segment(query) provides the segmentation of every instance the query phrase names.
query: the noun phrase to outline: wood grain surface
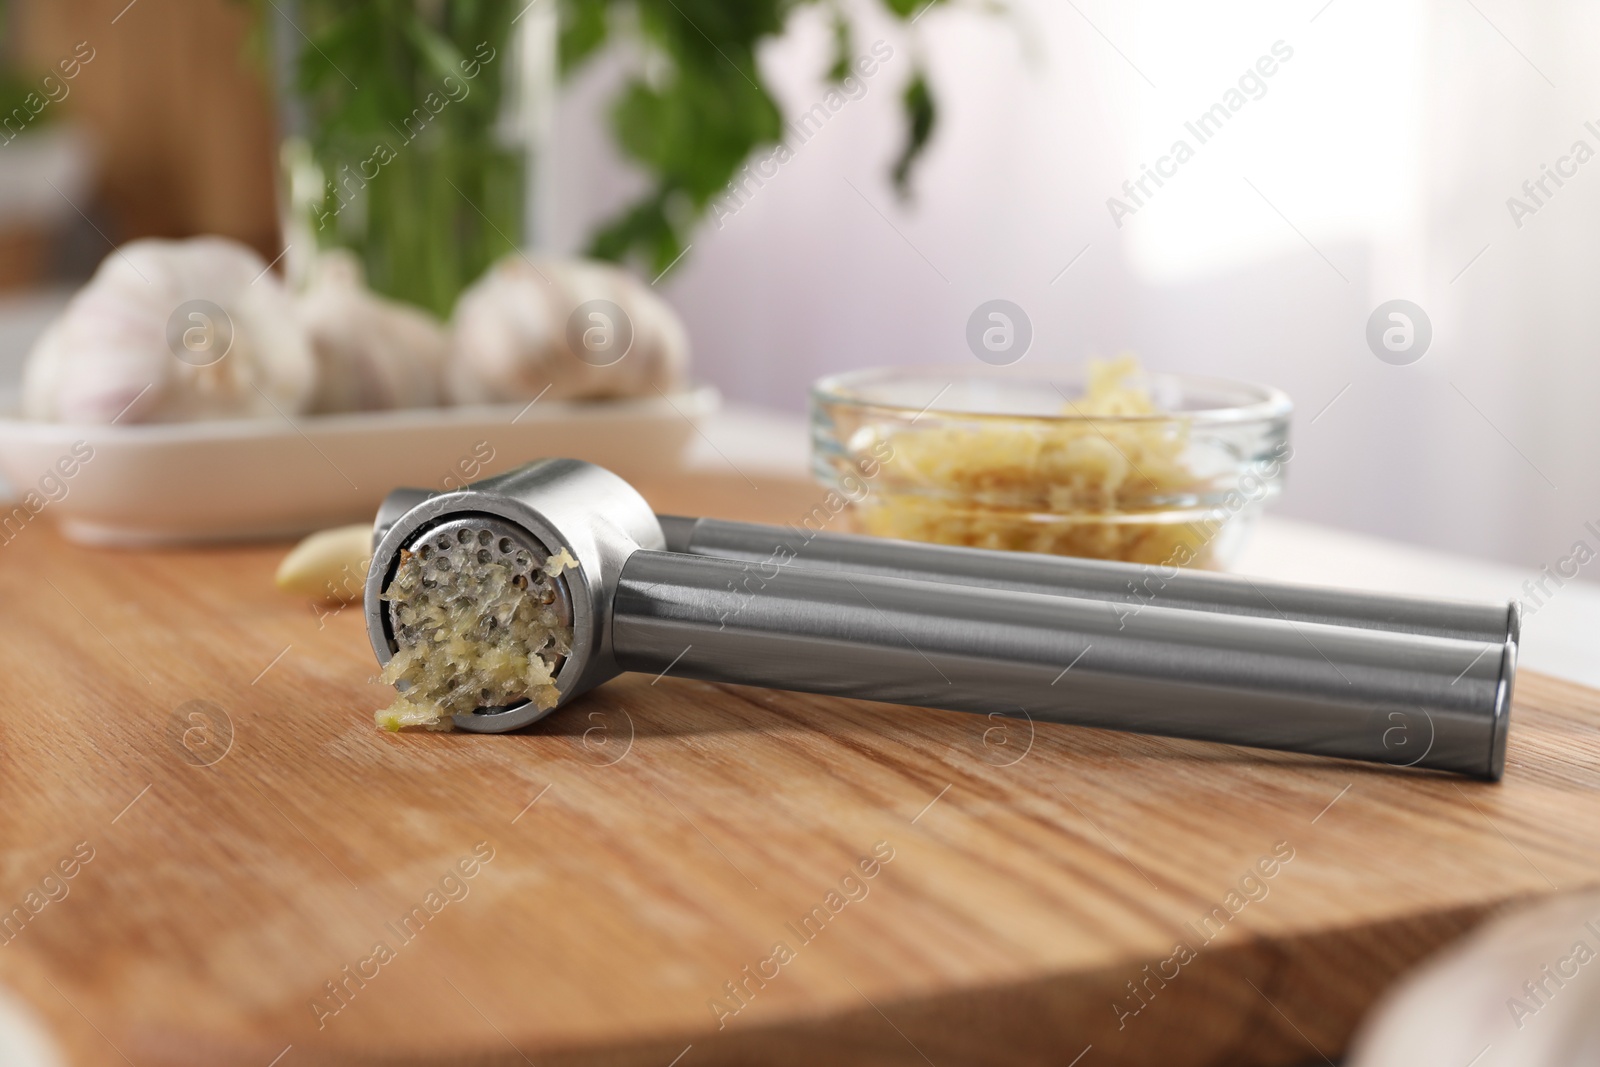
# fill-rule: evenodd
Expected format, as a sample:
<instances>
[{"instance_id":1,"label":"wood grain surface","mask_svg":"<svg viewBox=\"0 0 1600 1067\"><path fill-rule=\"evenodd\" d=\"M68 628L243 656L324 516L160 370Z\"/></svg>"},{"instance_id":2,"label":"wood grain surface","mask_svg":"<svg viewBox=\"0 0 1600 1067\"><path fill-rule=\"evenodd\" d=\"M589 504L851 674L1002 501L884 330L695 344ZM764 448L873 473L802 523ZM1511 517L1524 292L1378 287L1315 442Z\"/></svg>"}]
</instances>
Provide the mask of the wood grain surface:
<instances>
[{"instance_id":1,"label":"wood grain surface","mask_svg":"<svg viewBox=\"0 0 1600 1067\"><path fill-rule=\"evenodd\" d=\"M523 734L383 734L371 714L386 701L356 608L327 616L272 589L282 545L123 554L70 547L41 520L0 549L0 812L0 976L82 1065L585 1064L697 1067L713 1064L1297 1064L1337 1057L1363 1011L1396 973L1505 903L1600 883L1600 693L1531 675L1519 679L1506 778L1496 785L1298 756L663 678L626 676ZM645 488L658 508L782 522L807 511L810 487L706 478Z\"/></svg>"}]
</instances>

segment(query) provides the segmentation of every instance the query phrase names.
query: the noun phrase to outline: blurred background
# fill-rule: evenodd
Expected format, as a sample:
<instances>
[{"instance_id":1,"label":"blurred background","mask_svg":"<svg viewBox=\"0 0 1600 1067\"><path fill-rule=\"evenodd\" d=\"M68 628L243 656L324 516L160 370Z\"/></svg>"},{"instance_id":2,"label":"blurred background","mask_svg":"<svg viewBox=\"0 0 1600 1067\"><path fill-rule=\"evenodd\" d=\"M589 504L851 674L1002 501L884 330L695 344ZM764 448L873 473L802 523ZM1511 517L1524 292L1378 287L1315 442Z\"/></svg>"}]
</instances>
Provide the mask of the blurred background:
<instances>
[{"instance_id":1,"label":"blurred background","mask_svg":"<svg viewBox=\"0 0 1600 1067\"><path fill-rule=\"evenodd\" d=\"M829 103L837 20L827 4L799 6L756 54L784 119L819 114L779 161L766 144L750 158L759 165L686 232L681 258L634 256L638 271L681 311L694 344L696 376L733 399L801 414L807 385L820 374L864 365L966 361L965 324L978 304L999 297L1019 304L1034 325L1029 361L1136 352L1151 369L1263 380L1295 399L1295 457L1278 513L1536 569L1564 555L1600 510L1596 420L1600 196L1600 98L1589 48L1600 10L1571 0L1317 0L1229 5L1227 10L1166 0L1015 0L1003 6L846 4L856 52L882 61ZM273 262L286 245L279 228L278 143L287 123L254 19L288 15L295 5L208 0L8 0L3 51L8 74L24 86L68 57L91 55L37 119L0 146L0 350L12 379L30 342L113 244L144 236L231 235ZM618 146L609 110L640 57L617 32L608 45L539 99L534 247L559 254L579 252L651 183ZM1415 301L1432 321L1432 344L1419 362L1395 367L1377 359L1365 339L1369 315L1392 298ZM937 120L902 192L890 174L907 140L907 89L924 70ZM1202 144L1187 128L1233 91L1245 101ZM553 0L537 0L526 17L554 26ZM1191 159L1163 163L1180 137L1195 147ZM1164 184L1131 185L1160 166Z\"/></svg>"}]
</instances>

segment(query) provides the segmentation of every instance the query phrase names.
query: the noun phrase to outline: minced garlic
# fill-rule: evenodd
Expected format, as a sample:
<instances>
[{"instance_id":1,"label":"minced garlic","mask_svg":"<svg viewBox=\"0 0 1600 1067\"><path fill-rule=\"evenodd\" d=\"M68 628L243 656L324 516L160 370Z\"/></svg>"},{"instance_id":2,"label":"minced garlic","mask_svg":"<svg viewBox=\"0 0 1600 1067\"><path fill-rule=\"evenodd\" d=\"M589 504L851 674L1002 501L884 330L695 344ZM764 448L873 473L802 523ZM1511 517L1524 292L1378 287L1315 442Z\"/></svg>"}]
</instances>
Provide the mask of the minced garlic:
<instances>
[{"instance_id":1,"label":"minced garlic","mask_svg":"<svg viewBox=\"0 0 1600 1067\"><path fill-rule=\"evenodd\" d=\"M562 658L571 651L572 627L562 616L555 586L561 572L578 565L566 550L537 567L527 550L486 530L462 531L436 545L430 540L414 552L403 550L397 572L382 596L388 602L397 649L380 676L387 684L407 683L394 704L376 713L377 725L392 730L415 726L437 731L452 729L452 715L529 700L542 710L554 707L560 697L554 679Z\"/></svg>"},{"instance_id":2,"label":"minced garlic","mask_svg":"<svg viewBox=\"0 0 1600 1067\"><path fill-rule=\"evenodd\" d=\"M893 538L1148 563L1165 563L1177 558L1202 565L1210 564L1207 531L1183 496L1199 491L1202 481L1184 460L1189 438L1187 423L1179 416L1131 422L1127 416L1161 416L1132 355L1090 363L1086 394L1062 407L1063 419L946 416L950 424L909 428L893 433L893 456L878 487L859 507L858 520L867 533Z\"/></svg>"},{"instance_id":3,"label":"minced garlic","mask_svg":"<svg viewBox=\"0 0 1600 1067\"><path fill-rule=\"evenodd\" d=\"M575 569L579 565L564 546L557 555L548 559L541 567L542 572L551 578L558 577L565 569Z\"/></svg>"}]
</instances>

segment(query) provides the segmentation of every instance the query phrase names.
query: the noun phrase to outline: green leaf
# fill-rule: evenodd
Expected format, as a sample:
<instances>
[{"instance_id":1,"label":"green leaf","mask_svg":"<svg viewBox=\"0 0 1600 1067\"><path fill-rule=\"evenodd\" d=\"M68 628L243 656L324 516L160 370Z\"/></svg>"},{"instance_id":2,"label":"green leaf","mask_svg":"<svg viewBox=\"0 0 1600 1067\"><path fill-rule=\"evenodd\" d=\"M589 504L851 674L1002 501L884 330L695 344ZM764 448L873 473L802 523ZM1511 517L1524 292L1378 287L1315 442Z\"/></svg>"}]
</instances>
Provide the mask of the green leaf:
<instances>
[{"instance_id":1,"label":"green leaf","mask_svg":"<svg viewBox=\"0 0 1600 1067\"><path fill-rule=\"evenodd\" d=\"M842 83L851 73L851 64L854 54L853 37L851 24L837 8L834 13L832 26L834 55L833 61L827 73L827 79L834 84Z\"/></svg>"},{"instance_id":2,"label":"green leaf","mask_svg":"<svg viewBox=\"0 0 1600 1067\"><path fill-rule=\"evenodd\" d=\"M932 6L940 0L884 0L885 5L892 13L901 18L910 18L919 14L924 8Z\"/></svg>"},{"instance_id":3,"label":"green leaf","mask_svg":"<svg viewBox=\"0 0 1600 1067\"><path fill-rule=\"evenodd\" d=\"M460 77L459 65L463 57L455 44L431 28L419 17L411 16L404 21L404 31L407 38L413 45L429 73L439 81L446 77Z\"/></svg>"},{"instance_id":4,"label":"green leaf","mask_svg":"<svg viewBox=\"0 0 1600 1067\"><path fill-rule=\"evenodd\" d=\"M903 199L909 196L911 170L928 145L936 120L936 107L924 71L919 67L914 70L913 75L902 96L902 105L908 124L907 140L892 169L892 179L898 195Z\"/></svg>"},{"instance_id":5,"label":"green leaf","mask_svg":"<svg viewBox=\"0 0 1600 1067\"><path fill-rule=\"evenodd\" d=\"M684 246L665 209L666 198L658 194L645 198L602 227L594 236L587 251L592 257L619 262L635 252L644 252L655 273L663 272L679 258Z\"/></svg>"},{"instance_id":6,"label":"green leaf","mask_svg":"<svg viewBox=\"0 0 1600 1067\"><path fill-rule=\"evenodd\" d=\"M597 52L607 39L609 30L607 14L607 0L562 0L558 12L558 47L559 67L563 76L570 74Z\"/></svg>"}]
</instances>

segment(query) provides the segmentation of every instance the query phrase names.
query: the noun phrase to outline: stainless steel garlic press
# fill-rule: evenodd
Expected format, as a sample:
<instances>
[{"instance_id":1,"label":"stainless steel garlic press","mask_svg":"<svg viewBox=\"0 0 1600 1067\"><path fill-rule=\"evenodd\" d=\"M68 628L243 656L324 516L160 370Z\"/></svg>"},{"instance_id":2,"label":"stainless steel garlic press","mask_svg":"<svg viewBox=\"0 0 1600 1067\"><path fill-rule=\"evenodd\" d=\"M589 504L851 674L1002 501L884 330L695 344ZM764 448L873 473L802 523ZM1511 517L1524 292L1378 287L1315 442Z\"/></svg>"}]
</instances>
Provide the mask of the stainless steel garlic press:
<instances>
[{"instance_id":1,"label":"stainless steel garlic press","mask_svg":"<svg viewBox=\"0 0 1600 1067\"><path fill-rule=\"evenodd\" d=\"M578 565L557 578L558 602L573 628L573 645L558 670L559 708L625 670L1073 724L1441 770L1494 780L1502 775L1521 617L1516 604L1457 603L1270 583L1219 574L855 537L808 530L655 515L639 492L610 471L579 461L549 458L449 493L396 489L379 511L364 602L369 636L381 664L397 650L383 594L404 550L463 531L539 561L567 550ZM518 729L550 713L525 702L454 717L459 729L492 733Z\"/></svg>"}]
</instances>

